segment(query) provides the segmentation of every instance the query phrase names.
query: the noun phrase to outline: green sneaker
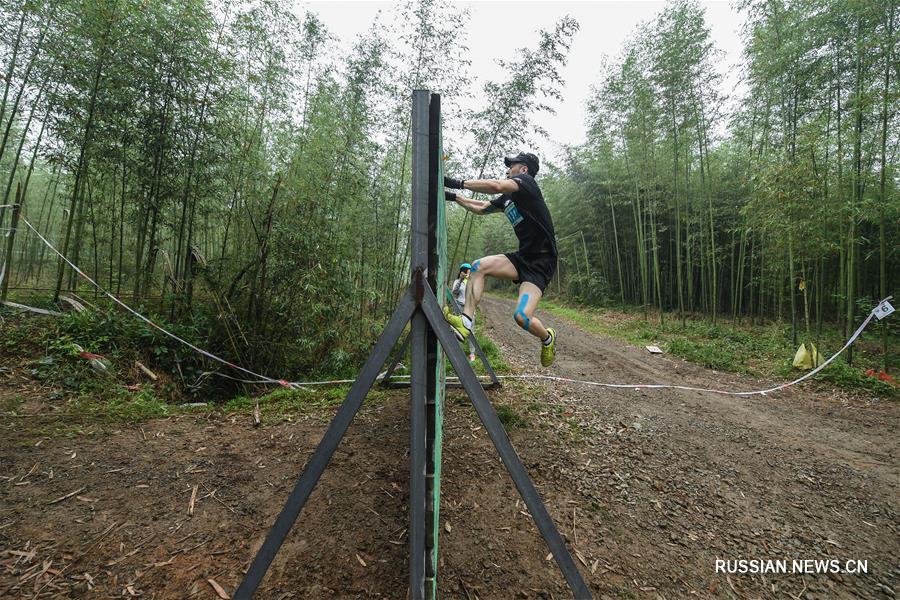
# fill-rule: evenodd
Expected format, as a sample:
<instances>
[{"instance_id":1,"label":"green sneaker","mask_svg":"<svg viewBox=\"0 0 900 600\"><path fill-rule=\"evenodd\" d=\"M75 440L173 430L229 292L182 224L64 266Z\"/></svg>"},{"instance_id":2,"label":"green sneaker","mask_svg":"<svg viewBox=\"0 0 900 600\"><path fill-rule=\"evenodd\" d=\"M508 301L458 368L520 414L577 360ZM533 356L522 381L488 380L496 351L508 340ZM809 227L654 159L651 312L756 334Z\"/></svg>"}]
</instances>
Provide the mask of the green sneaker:
<instances>
[{"instance_id":1,"label":"green sneaker","mask_svg":"<svg viewBox=\"0 0 900 600\"><path fill-rule=\"evenodd\" d=\"M555 330L551 328L546 329L551 337L551 342L548 344L542 344L541 353L541 365L548 368L555 360L555 347L556 337Z\"/></svg>"},{"instance_id":2,"label":"green sneaker","mask_svg":"<svg viewBox=\"0 0 900 600\"><path fill-rule=\"evenodd\" d=\"M464 324L461 316L453 314L448 306L444 306L444 315L446 320L450 325L452 331L459 342L464 342L467 337L472 333Z\"/></svg>"}]
</instances>

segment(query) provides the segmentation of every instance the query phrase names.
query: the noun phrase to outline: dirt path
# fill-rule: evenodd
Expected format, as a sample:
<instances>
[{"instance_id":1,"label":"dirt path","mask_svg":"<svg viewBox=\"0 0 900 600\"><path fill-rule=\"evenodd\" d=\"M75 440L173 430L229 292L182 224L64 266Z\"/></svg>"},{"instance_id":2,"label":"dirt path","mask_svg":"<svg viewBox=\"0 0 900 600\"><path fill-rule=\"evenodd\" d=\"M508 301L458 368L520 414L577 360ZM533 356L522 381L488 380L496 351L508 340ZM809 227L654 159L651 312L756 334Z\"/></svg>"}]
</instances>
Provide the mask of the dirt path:
<instances>
[{"instance_id":1,"label":"dirt path","mask_svg":"<svg viewBox=\"0 0 900 600\"><path fill-rule=\"evenodd\" d=\"M857 398L809 387L768 398L741 399L701 393L613 390L575 385L511 383L489 394L493 404L509 406L528 423L510 430L511 438L597 598L819 598L842 597L893 598L900 589L897 404ZM50 433L66 417L0 419L0 598L83 597L216 598L210 579L232 593L335 410L328 408L254 428L248 415L186 415L128 426L86 424L74 437ZM408 393L399 390L376 402L367 400L260 589L259 598L406 598ZM452 391L446 405L439 585L442 598L565 598L567 589L466 398ZM545 373L602 381L681 383L752 388L758 384L624 346L550 317L560 336L559 361L549 369L539 367L537 343L514 324L512 301L485 299L481 321L511 363L525 373ZM868 560L868 575L716 574L715 559L827 559ZM0 397L20 394L29 382L27 368L7 364ZM27 401L27 410L47 414L57 406L47 397Z\"/></svg>"},{"instance_id":2,"label":"dirt path","mask_svg":"<svg viewBox=\"0 0 900 600\"><path fill-rule=\"evenodd\" d=\"M899 408L896 402L854 399L815 385L797 388L769 397L739 397L668 390L637 391L555 384L547 394L558 397L577 414L578 427L583 428L587 447L562 449L561 473L575 480L579 494L610 510L598 538L625 549L625 559L651 588L677 590L678 579L694 590L734 587L739 596L769 595L772 582L786 590L870 597L893 597L898 592L900 545L898 514L900 474L897 431ZM537 343L513 322L514 302L489 298L482 305L483 320L509 360L524 371L613 383L672 383L739 390L761 389L766 383L714 372L667 356L658 356L585 331L562 319L544 316L559 332L558 360L549 370L539 367ZM869 560L869 575L755 577L735 574L728 580L713 577L715 559L789 559L825 558ZM579 465L572 457L578 455L585 460Z\"/></svg>"}]
</instances>

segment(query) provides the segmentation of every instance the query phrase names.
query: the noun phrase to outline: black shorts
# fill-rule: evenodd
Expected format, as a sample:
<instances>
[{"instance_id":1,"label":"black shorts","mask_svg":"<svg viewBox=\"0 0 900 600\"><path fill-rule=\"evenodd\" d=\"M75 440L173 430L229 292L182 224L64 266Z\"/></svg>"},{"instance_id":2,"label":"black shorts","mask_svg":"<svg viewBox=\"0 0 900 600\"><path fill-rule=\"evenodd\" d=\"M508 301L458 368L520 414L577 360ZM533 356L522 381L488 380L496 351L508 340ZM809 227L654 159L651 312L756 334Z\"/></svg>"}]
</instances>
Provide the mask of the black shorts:
<instances>
[{"instance_id":1,"label":"black shorts","mask_svg":"<svg viewBox=\"0 0 900 600\"><path fill-rule=\"evenodd\" d=\"M524 255L518 252L505 253L505 256L510 260L517 270L518 274L518 279L514 282L518 284L526 281L534 284L539 287L542 293L550 282L557 268L557 256L551 253Z\"/></svg>"}]
</instances>

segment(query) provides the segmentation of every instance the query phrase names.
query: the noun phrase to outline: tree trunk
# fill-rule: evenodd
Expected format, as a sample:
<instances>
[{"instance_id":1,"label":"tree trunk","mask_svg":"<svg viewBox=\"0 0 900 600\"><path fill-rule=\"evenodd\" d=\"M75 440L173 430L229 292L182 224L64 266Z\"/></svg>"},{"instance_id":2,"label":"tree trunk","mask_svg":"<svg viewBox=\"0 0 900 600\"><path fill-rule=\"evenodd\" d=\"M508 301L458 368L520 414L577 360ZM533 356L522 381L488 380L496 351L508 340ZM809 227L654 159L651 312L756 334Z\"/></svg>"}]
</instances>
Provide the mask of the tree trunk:
<instances>
[{"instance_id":1,"label":"tree trunk","mask_svg":"<svg viewBox=\"0 0 900 600\"><path fill-rule=\"evenodd\" d=\"M6 259L4 263L0 263L0 303L5 302L7 298L9 278L11 278L13 262L13 247L22 206L24 202L20 183L17 187L14 207L12 213L11 224L12 226L7 238L5 253Z\"/></svg>"},{"instance_id":2,"label":"tree trunk","mask_svg":"<svg viewBox=\"0 0 900 600\"><path fill-rule=\"evenodd\" d=\"M651 240L653 255L654 278L656 290L657 301L659 309L659 316L660 324L664 324L664 310L662 298L662 288L660 280L660 273L657 236L655 217L655 209L652 208L649 210L650 218Z\"/></svg>"},{"instance_id":3,"label":"tree trunk","mask_svg":"<svg viewBox=\"0 0 900 600\"><path fill-rule=\"evenodd\" d=\"M26 17L25 3L23 1L21 17L15 40L13 44L12 53L6 75L4 79L5 83L3 97L0 103L0 126L4 122L6 111L8 96L12 81L22 37L23 30ZM0 159L2 159L2 153L0 153Z\"/></svg>"},{"instance_id":4,"label":"tree trunk","mask_svg":"<svg viewBox=\"0 0 900 600\"><path fill-rule=\"evenodd\" d=\"M75 173L75 180L73 188L72 198L69 209L69 219L66 226L63 244L62 253L67 254L71 238L72 227L78 205L78 201L81 193L82 181L87 169L88 157L87 153L92 139L96 101L102 78L112 20L110 18L103 39L103 45L100 52L94 74L83 141L80 150ZM65 263L60 259L58 263L57 279L52 302L57 302L60 294L65 267Z\"/></svg>"},{"instance_id":5,"label":"tree trunk","mask_svg":"<svg viewBox=\"0 0 900 600\"><path fill-rule=\"evenodd\" d=\"M888 202L886 191L886 141L887 141L890 69L892 63L894 15L895 3L891 2L886 36L887 42L887 47L885 51L885 60L882 102L882 126L879 204L879 298L884 299L887 295L887 280L886 259L887 255L886 234L886 213L885 208ZM882 353L881 364L882 371L887 372L888 336L887 323L882 320L880 324L881 330Z\"/></svg>"},{"instance_id":6,"label":"tree trunk","mask_svg":"<svg viewBox=\"0 0 900 600\"><path fill-rule=\"evenodd\" d=\"M41 200L41 207L37 222L37 226L40 231L45 232L49 232L49 224L53 206L55 202L56 190L59 178L59 165L55 165L51 175L51 180L48 182ZM31 279L39 268L37 256L40 251L47 247L38 239L36 235L32 235L28 247L28 253L26 278ZM47 224L44 224L44 217L45 211L48 215ZM50 197L49 210L47 203L47 197ZM51 197L51 188L54 194Z\"/></svg>"},{"instance_id":7,"label":"tree trunk","mask_svg":"<svg viewBox=\"0 0 900 600\"><path fill-rule=\"evenodd\" d=\"M2 140L0 143L0 159L2 159L13 124L16 118L19 103L29 82L30 76L38 55L41 49L43 40L53 15L44 24L36 42L22 79L21 85L10 109L10 116L5 128ZM10 76L12 72L12 66L11 64ZM5 96L4 98L4 111L5 109ZM0 222L2 222L2 216L0 216ZM7 90L9 83L7 82Z\"/></svg>"},{"instance_id":8,"label":"tree trunk","mask_svg":"<svg viewBox=\"0 0 900 600\"><path fill-rule=\"evenodd\" d=\"M857 17L856 25L857 45L855 94L854 107L854 124L853 188L851 196L850 217L850 225L848 239L847 300L847 318L848 332L855 328L856 308L857 253L856 230L856 211L861 201L862 182L861 177L862 158L861 156L863 103L862 94L862 60L863 48L860 37L861 33L861 18ZM853 355L853 343L847 349L846 359L848 364L852 365Z\"/></svg>"},{"instance_id":9,"label":"tree trunk","mask_svg":"<svg viewBox=\"0 0 900 600\"><path fill-rule=\"evenodd\" d=\"M683 328L686 325L685 320L684 308L683 285L681 250L681 213L680 200L678 191L678 152L679 152L677 127L674 100L674 96L670 100L670 111L673 140L673 193L675 208L675 259L676 267L675 271L677 298L678 318L681 320Z\"/></svg>"},{"instance_id":10,"label":"tree trunk","mask_svg":"<svg viewBox=\"0 0 900 600\"><path fill-rule=\"evenodd\" d=\"M789 270L789 280L788 289L790 296L791 323L792 333L792 346L796 348L798 340L796 316L796 296L795 287L796 283L795 272L795 267L793 251L793 241L792 234L789 230L788 250Z\"/></svg>"},{"instance_id":11,"label":"tree trunk","mask_svg":"<svg viewBox=\"0 0 900 600\"><path fill-rule=\"evenodd\" d=\"M612 219L613 234L615 245L615 250L617 270L620 293L620 298L623 305L625 304L625 291L621 260L618 237L618 233L616 225L616 218L611 191L608 187L610 212Z\"/></svg>"},{"instance_id":12,"label":"tree trunk","mask_svg":"<svg viewBox=\"0 0 900 600\"><path fill-rule=\"evenodd\" d=\"M4 193L3 199L0 204L6 204L10 195L13 182L16 172L18 168L22 150L27 139L31 123L37 110L38 105L46 88L49 79L49 75L43 82L33 103L27 119L23 128L19 143L16 150L10 169L9 175ZM40 133L35 148L34 154L36 154L43 132L50 114L49 109L42 122ZM29 179L33 167L34 161L32 158L28 174ZM27 193L27 182L23 194ZM0 216L0 224L4 220Z\"/></svg>"}]
</instances>

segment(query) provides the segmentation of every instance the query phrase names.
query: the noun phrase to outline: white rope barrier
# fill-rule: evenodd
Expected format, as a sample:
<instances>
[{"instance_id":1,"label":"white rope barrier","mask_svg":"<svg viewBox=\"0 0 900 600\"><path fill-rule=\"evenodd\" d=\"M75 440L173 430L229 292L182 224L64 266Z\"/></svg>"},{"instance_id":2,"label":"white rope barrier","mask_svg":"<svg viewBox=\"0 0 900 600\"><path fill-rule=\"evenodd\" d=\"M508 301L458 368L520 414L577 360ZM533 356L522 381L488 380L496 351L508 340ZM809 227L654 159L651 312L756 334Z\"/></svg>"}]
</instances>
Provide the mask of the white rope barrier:
<instances>
[{"instance_id":1,"label":"white rope barrier","mask_svg":"<svg viewBox=\"0 0 900 600\"><path fill-rule=\"evenodd\" d=\"M161 327L120 300L91 278L53 246L44 236L33 227L27 219L20 217L23 223L35 233L42 242L46 245L81 276L114 302L141 320L173 339L187 346L196 352L231 368L248 374L261 379L265 383L277 384L286 387L293 387L293 383L280 379L275 379L237 365L215 355L189 342Z\"/></svg>"},{"instance_id":2,"label":"white rope barrier","mask_svg":"<svg viewBox=\"0 0 900 600\"><path fill-rule=\"evenodd\" d=\"M640 389L675 389L689 391L707 392L725 395L745 396L762 395L781 390L799 383L817 374L833 361L856 340L874 316L874 311L865 320L840 350L819 366L793 381L762 390L746 391L734 391L669 384L624 384L604 383L553 376L541 375L500 376L507 379L537 379L611 388Z\"/></svg>"},{"instance_id":3,"label":"white rope barrier","mask_svg":"<svg viewBox=\"0 0 900 600\"><path fill-rule=\"evenodd\" d=\"M875 315L875 308L873 310L840 350L819 366L793 381L766 389L749 391L734 391L670 384L627 384L607 383L555 376L535 374L513 375L497 375L497 379L514 380L542 380L609 388L626 389L672 389L740 396L763 395L784 389L797 384L815 375L825 368L850 346L862 333ZM294 386L300 387L308 386L336 385L353 383L354 379L341 379L303 382L289 382ZM263 380L248 380L240 379L219 373L214 374L249 384L264 384L270 382ZM402 380L410 379L410 375L395 375L391 379ZM446 377L447 381L459 381L458 377ZM385 373L381 373L377 379L379 381L383 379ZM479 379L489 379L489 376L480 376Z\"/></svg>"},{"instance_id":4,"label":"white rope barrier","mask_svg":"<svg viewBox=\"0 0 900 600\"><path fill-rule=\"evenodd\" d=\"M793 386L817 374L829 365L859 337L875 316L880 320L893 312L889 296L878 304L840 349L826 361L814 369L793 381L765 389L749 391L734 391L670 384L630 384L606 383L555 376L534 374L516 375L497 375L498 379L515 380L544 380L600 387L623 389L672 389L738 396L764 395ZM240 378L217 372L204 372L195 383L195 387L204 378L213 374L246 384L273 384L295 389L316 386L349 384L356 380L350 379L342 379L300 382L272 378L237 365L204 350L161 327L120 300L91 278L53 246L43 235L34 228L26 218L20 217L23 223L34 232L43 243L55 253L81 276L114 302L141 320L173 339L185 345L201 355L234 369L258 378L254 380ZM397 375L394 379L409 379L408 375ZM387 372L382 372L376 380L382 380ZM459 380L455 377L447 377L446 380ZM0 205L1 209L15 205Z\"/></svg>"}]
</instances>

